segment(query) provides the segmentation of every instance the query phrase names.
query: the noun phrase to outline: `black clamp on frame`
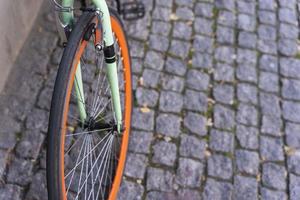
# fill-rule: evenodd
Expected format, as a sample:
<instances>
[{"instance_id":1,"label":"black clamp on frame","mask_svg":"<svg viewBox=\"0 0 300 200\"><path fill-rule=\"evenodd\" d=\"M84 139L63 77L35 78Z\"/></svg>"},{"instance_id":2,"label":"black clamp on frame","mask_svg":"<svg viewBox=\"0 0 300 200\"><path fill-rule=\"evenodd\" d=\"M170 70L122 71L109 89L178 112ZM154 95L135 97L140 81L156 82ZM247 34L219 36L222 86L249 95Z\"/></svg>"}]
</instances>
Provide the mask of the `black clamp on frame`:
<instances>
[{"instance_id":1,"label":"black clamp on frame","mask_svg":"<svg viewBox=\"0 0 300 200\"><path fill-rule=\"evenodd\" d=\"M114 45L109 45L111 46L106 46L104 49L105 62L108 63L114 63L116 60L115 52L114 47Z\"/></svg>"}]
</instances>

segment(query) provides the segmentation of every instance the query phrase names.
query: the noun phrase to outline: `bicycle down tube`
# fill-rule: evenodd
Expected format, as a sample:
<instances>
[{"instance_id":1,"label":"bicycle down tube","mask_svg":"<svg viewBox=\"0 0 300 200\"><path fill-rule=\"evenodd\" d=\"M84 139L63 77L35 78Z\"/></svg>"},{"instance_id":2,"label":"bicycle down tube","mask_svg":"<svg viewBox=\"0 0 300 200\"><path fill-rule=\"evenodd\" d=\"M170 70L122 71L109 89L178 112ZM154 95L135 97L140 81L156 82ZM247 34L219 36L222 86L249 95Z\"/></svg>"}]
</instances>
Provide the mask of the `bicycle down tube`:
<instances>
[{"instance_id":1,"label":"bicycle down tube","mask_svg":"<svg viewBox=\"0 0 300 200\"><path fill-rule=\"evenodd\" d=\"M100 17L103 30L104 50L104 54L107 67L107 74L110 87L113 107L114 112L117 125L117 129L119 133L121 132L122 120L122 115L119 90L118 81L117 66L115 56L114 46L114 42L109 11L108 7L105 0L91 0L96 7L97 12L101 13L101 17ZM76 80L75 84L75 90L77 98L77 103L79 108L80 114L80 119L82 120L83 124L87 117L86 109L84 99L83 85L82 81L81 72L81 66L79 62L77 69L75 79ZM72 25L74 18L72 10L71 12L62 12L62 20L65 25ZM62 0L62 5L68 7L73 8L74 0Z\"/></svg>"}]
</instances>

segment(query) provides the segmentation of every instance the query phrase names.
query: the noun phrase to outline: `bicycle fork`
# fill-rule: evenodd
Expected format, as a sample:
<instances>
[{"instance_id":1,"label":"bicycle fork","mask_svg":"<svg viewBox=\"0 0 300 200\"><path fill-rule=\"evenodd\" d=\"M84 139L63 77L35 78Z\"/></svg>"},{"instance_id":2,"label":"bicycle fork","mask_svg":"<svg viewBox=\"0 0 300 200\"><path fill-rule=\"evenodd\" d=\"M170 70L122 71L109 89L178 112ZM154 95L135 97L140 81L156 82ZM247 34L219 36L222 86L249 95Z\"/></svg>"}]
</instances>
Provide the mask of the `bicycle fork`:
<instances>
[{"instance_id":1,"label":"bicycle fork","mask_svg":"<svg viewBox=\"0 0 300 200\"><path fill-rule=\"evenodd\" d=\"M97 9L98 16L101 12L101 16L100 18L103 30L104 50L105 61L107 66L107 75L109 84L111 91L112 104L116 122L117 128L118 133L121 133L122 127L122 114L118 81L117 65L114 46L114 42L109 11L108 7L105 1L101 0L92 0ZM77 103L79 110L80 118L83 124L87 118L86 108L84 100L84 96L82 79L81 72L81 67L80 62L77 67L75 78L75 90L77 98ZM73 12L67 12L62 14L64 24L71 24L73 20ZM72 7L74 3L74 0L63 0L63 5L66 6Z\"/></svg>"}]
</instances>

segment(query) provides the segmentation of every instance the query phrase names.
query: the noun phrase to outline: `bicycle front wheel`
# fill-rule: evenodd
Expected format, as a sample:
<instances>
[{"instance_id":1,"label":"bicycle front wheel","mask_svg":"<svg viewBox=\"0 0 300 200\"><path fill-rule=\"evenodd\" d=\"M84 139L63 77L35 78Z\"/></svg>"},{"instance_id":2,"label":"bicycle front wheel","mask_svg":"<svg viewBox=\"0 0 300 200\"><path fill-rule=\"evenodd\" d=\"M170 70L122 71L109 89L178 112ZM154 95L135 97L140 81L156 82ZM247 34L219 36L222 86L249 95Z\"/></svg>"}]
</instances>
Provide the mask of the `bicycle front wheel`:
<instances>
[{"instance_id":1,"label":"bicycle front wheel","mask_svg":"<svg viewBox=\"0 0 300 200\"><path fill-rule=\"evenodd\" d=\"M101 27L98 22L98 17L93 13L84 13L80 18L70 36L61 61L55 84L50 113L48 136L47 157L47 173L48 195L50 200L67 199L115 199L122 179L122 175L125 163L130 130L132 106L132 96L131 75L130 56L126 39L121 22L115 12L111 12L111 19L112 29L114 37L121 102L123 117L123 129L121 134L117 134L115 115L113 108L109 84L106 72L105 59L102 51L96 50L94 43L95 38L102 36ZM83 122L82 115L84 110L85 119ZM78 93L78 87L83 91ZM82 81L76 80L81 77Z\"/></svg>"}]
</instances>

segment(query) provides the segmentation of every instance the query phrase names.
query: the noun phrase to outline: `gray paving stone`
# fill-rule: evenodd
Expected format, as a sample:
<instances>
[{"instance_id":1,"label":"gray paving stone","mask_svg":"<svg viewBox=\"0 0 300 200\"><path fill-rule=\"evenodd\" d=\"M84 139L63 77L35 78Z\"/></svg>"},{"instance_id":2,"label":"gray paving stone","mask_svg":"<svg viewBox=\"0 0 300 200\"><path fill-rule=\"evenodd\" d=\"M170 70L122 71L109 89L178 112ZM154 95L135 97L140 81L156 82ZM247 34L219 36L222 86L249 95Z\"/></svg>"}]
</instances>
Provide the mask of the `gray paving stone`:
<instances>
[{"instance_id":1,"label":"gray paving stone","mask_svg":"<svg viewBox=\"0 0 300 200\"><path fill-rule=\"evenodd\" d=\"M248 32L240 31L242 32L239 32L238 43L241 47L252 48L250 49L256 48L257 38L256 34Z\"/></svg>"},{"instance_id":2,"label":"gray paving stone","mask_svg":"<svg viewBox=\"0 0 300 200\"><path fill-rule=\"evenodd\" d=\"M190 40L192 33L192 27L186 23L182 22L175 22L173 29L174 30L173 33L173 37L176 38L182 39L185 40Z\"/></svg>"},{"instance_id":3,"label":"gray paving stone","mask_svg":"<svg viewBox=\"0 0 300 200\"><path fill-rule=\"evenodd\" d=\"M130 34L130 36L140 40L146 41L149 35L149 29L151 17L149 13L147 12L146 11L144 18L140 20L129 23L126 23L126 31L129 36ZM147 5L146 10L149 10ZM150 1L149 1L147 2L152 2Z\"/></svg>"},{"instance_id":4,"label":"gray paving stone","mask_svg":"<svg viewBox=\"0 0 300 200\"><path fill-rule=\"evenodd\" d=\"M141 42L137 40L131 40L133 39L129 40L130 53L132 57L143 58L144 54L144 44ZM154 38L154 34L152 37Z\"/></svg>"},{"instance_id":5,"label":"gray paving stone","mask_svg":"<svg viewBox=\"0 0 300 200\"><path fill-rule=\"evenodd\" d=\"M210 156L208 159L208 175L219 178L225 179L229 179L232 177L233 173L232 160L229 158L222 155L218 155L217 154Z\"/></svg>"},{"instance_id":6,"label":"gray paving stone","mask_svg":"<svg viewBox=\"0 0 300 200\"><path fill-rule=\"evenodd\" d=\"M30 186L28 193L26 195L25 200L47 200L48 198L47 189L46 176L46 172L42 170L40 170L33 176L31 185Z\"/></svg>"},{"instance_id":7,"label":"gray paving stone","mask_svg":"<svg viewBox=\"0 0 300 200\"><path fill-rule=\"evenodd\" d=\"M203 194L202 193L203 200L212 200L210 199L219 200L228 200L232 199L233 193L233 187L230 183L217 181L213 179L209 178L208 178L205 186Z\"/></svg>"},{"instance_id":8,"label":"gray paving stone","mask_svg":"<svg viewBox=\"0 0 300 200\"><path fill-rule=\"evenodd\" d=\"M141 200L143 196L144 190L143 186L139 184L135 183L125 180L123 180L118 193L118 198L116 199L121 200L125 199L132 200Z\"/></svg>"},{"instance_id":9,"label":"gray paving stone","mask_svg":"<svg viewBox=\"0 0 300 200\"><path fill-rule=\"evenodd\" d=\"M260 72L259 81L259 88L265 91L270 92L278 92L279 90L279 78L277 74L266 72Z\"/></svg>"},{"instance_id":10,"label":"gray paving stone","mask_svg":"<svg viewBox=\"0 0 300 200\"><path fill-rule=\"evenodd\" d=\"M259 62L259 68L270 72L274 72L277 73L278 71L278 59L277 57L265 54L263 54L260 59Z\"/></svg>"},{"instance_id":11,"label":"gray paving stone","mask_svg":"<svg viewBox=\"0 0 300 200\"><path fill-rule=\"evenodd\" d=\"M173 39L171 42L171 47L170 45L169 53L175 56L177 56L183 59L187 58L187 57L189 53L190 46L189 42L186 42L181 40L177 40Z\"/></svg>"},{"instance_id":12,"label":"gray paving stone","mask_svg":"<svg viewBox=\"0 0 300 200\"><path fill-rule=\"evenodd\" d=\"M181 110L183 106L183 97L181 94L174 92L166 91L162 91L160 95L159 104L159 109L162 111L166 112L170 112L179 113Z\"/></svg>"},{"instance_id":13,"label":"gray paving stone","mask_svg":"<svg viewBox=\"0 0 300 200\"><path fill-rule=\"evenodd\" d=\"M144 66L147 67L157 70L161 70L163 69L164 61L164 55L160 53L153 51L148 51L146 54L145 60L144 62Z\"/></svg>"},{"instance_id":14,"label":"gray paving stone","mask_svg":"<svg viewBox=\"0 0 300 200\"><path fill-rule=\"evenodd\" d=\"M217 26L217 30L216 32L217 38L217 42L221 44L233 44L235 39L235 30L231 28L219 26Z\"/></svg>"},{"instance_id":15,"label":"gray paving stone","mask_svg":"<svg viewBox=\"0 0 300 200\"><path fill-rule=\"evenodd\" d=\"M3 133L5 132L0 132L0 148L7 149L13 149L15 146L17 142L17 138L15 133L13 132L9 132ZM2 125L1 127L3 127Z\"/></svg>"},{"instance_id":16,"label":"gray paving stone","mask_svg":"<svg viewBox=\"0 0 300 200\"><path fill-rule=\"evenodd\" d=\"M158 6L162 6L171 8L173 4L173 1L171 0L166 0L164 1L158 1L157 4Z\"/></svg>"},{"instance_id":17,"label":"gray paving stone","mask_svg":"<svg viewBox=\"0 0 300 200\"><path fill-rule=\"evenodd\" d=\"M300 104L295 102L289 101L283 101L282 107L283 111L283 115L284 119L289 120L293 122L300 122L300 118L299 114L300 110Z\"/></svg>"},{"instance_id":18,"label":"gray paving stone","mask_svg":"<svg viewBox=\"0 0 300 200\"><path fill-rule=\"evenodd\" d=\"M234 49L232 47L226 46L220 46L215 49L215 59L218 61L224 62L230 64L232 64L234 60Z\"/></svg>"},{"instance_id":19,"label":"gray paving stone","mask_svg":"<svg viewBox=\"0 0 300 200\"><path fill-rule=\"evenodd\" d=\"M230 85L218 84L219 85L215 85L213 89L213 95L215 100L222 103L228 104L232 104L234 99L234 87Z\"/></svg>"},{"instance_id":20,"label":"gray paving stone","mask_svg":"<svg viewBox=\"0 0 300 200\"><path fill-rule=\"evenodd\" d=\"M175 13L177 17L178 15L179 19L186 20L192 20L190 21L194 20L194 14L192 10L190 8L186 7L179 7L176 9L176 13Z\"/></svg>"},{"instance_id":21,"label":"gray paving stone","mask_svg":"<svg viewBox=\"0 0 300 200\"><path fill-rule=\"evenodd\" d=\"M4 103L2 108L2 104L1 107L0 107L2 115L0 117L0 128L1 126L0 135L0 147L3 148L11 148L13 147L15 143L14 134L21 131L21 126L19 122L12 116L11 117L11 112L9 108L6 107ZM10 100L9 104L10 102L14 108L19 110L17 106L12 102ZM3 142L5 137L9 138L11 140L7 140L7 144L6 144Z\"/></svg>"},{"instance_id":22,"label":"gray paving stone","mask_svg":"<svg viewBox=\"0 0 300 200\"><path fill-rule=\"evenodd\" d=\"M159 114L156 119L156 132L168 136L175 137L179 136L180 132L181 118L175 115L169 114Z\"/></svg>"},{"instance_id":23,"label":"gray paving stone","mask_svg":"<svg viewBox=\"0 0 300 200\"><path fill-rule=\"evenodd\" d=\"M235 9L235 5L234 0L217 0L215 3L216 7L220 9L226 9L232 11Z\"/></svg>"},{"instance_id":24,"label":"gray paving stone","mask_svg":"<svg viewBox=\"0 0 300 200\"><path fill-rule=\"evenodd\" d=\"M195 9L195 14L196 16L200 16L210 18L214 17L213 16L213 5L205 2L206 3L199 2L197 4L196 2Z\"/></svg>"},{"instance_id":25,"label":"gray paving stone","mask_svg":"<svg viewBox=\"0 0 300 200\"><path fill-rule=\"evenodd\" d=\"M32 161L23 159L15 158L10 164L8 168L7 179L7 183L16 184L20 185L21 186L25 186L31 182L32 178L32 173L33 165Z\"/></svg>"},{"instance_id":26,"label":"gray paving stone","mask_svg":"<svg viewBox=\"0 0 300 200\"><path fill-rule=\"evenodd\" d=\"M176 174L177 172L176 182L180 185L184 187L188 186L191 187L197 187L201 186L201 178L203 173L204 167L205 166L201 163L197 161L191 159L183 158L179 158L179 164Z\"/></svg>"},{"instance_id":27,"label":"gray paving stone","mask_svg":"<svg viewBox=\"0 0 300 200\"><path fill-rule=\"evenodd\" d=\"M204 18L196 17L194 23L194 29L196 33L198 33L206 35L211 36L213 31L212 28L212 20L209 20Z\"/></svg>"},{"instance_id":28,"label":"gray paving stone","mask_svg":"<svg viewBox=\"0 0 300 200\"><path fill-rule=\"evenodd\" d=\"M178 192L178 198L181 199L201 199L201 197L199 193L199 191L190 189L180 189Z\"/></svg>"},{"instance_id":29,"label":"gray paving stone","mask_svg":"<svg viewBox=\"0 0 300 200\"><path fill-rule=\"evenodd\" d=\"M280 40L279 38L278 45L278 49L280 53L286 56L294 56L297 54L298 50L298 47L297 42L294 38L293 40L289 39L281 38Z\"/></svg>"},{"instance_id":30,"label":"gray paving stone","mask_svg":"<svg viewBox=\"0 0 300 200\"><path fill-rule=\"evenodd\" d=\"M249 84L243 83L239 83L237 87L237 97L239 101L247 103L257 104L257 89L256 87Z\"/></svg>"},{"instance_id":31,"label":"gray paving stone","mask_svg":"<svg viewBox=\"0 0 300 200\"><path fill-rule=\"evenodd\" d=\"M140 74L143 70L143 63L142 59L138 58L135 58L131 59L131 68L133 73L135 73Z\"/></svg>"},{"instance_id":32,"label":"gray paving stone","mask_svg":"<svg viewBox=\"0 0 300 200\"><path fill-rule=\"evenodd\" d=\"M188 112L184 118L184 125L187 129L193 133L194 133L198 135L203 136L207 134L206 125L206 118L203 116L192 112Z\"/></svg>"},{"instance_id":33,"label":"gray paving stone","mask_svg":"<svg viewBox=\"0 0 300 200\"><path fill-rule=\"evenodd\" d=\"M217 19L218 24L225 25L225 26L234 27L236 23L236 17L234 13L228 11L222 10L219 13L219 15Z\"/></svg>"},{"instance_id":34,"label":"gray paving stone","mask_svg":"<svg viewBox=\"0 0 300 200\"><path fill-rule=\"evenodd\" d=\"M2 187L0 187L0 197L1 199L12 200L21 200L22 198L21 199L22 193L22 188L19 186L11 184L7 184Z\"/></svg>"},{"instance_id":35,"label":"gray paving stone","mask_svg":"<svg viewBox=\"0 0 300 200\"><path fill-rule=\"evenodd\" d=\"M176 158L176 156L177 148L175 144L163 141L158 141L160 142L156 142L152 147L153 151L153 154L152 161L155 163L169 166L173 166L175 162ZM135 168L135 170L138 169L140 168Z\"/></svg>"},{"instance_id":36,"label":"gray paving stone","mask_svg":"<svg viewBox=\"0 0 300 200\"><path fill-rule=\"evenodd\" d=\"M154 190L164 191L168 192L172 191L174 176L169 172L161 169L149 167L147 170L147 184L146 182L147 191Z\"/></svg>"},{"instance_id":37,"label":"gray paving stone","mask_svg":"<svg viewBox=\"0 0 300 200\"><path fill-rule=\"evenodd\" d=\"M167 57L166 63L166 67L165 70L170 73L177 75L182 76L186 73L186 64L180 59L175 58L171 57Z\"/></svg>"},{"instance_id":38,"label":"gray paving stone","mask_svg":"<svg viewBox=\"0 0 300 200\"><path fill-rule=\"evenodd\" d=\"M148 192L146 198L146 200L150 200L163 199L168 200L177 199L178 197L176 193L174 192L168 192L154 191L150 191L152 192Z\"/></svg>"},{"instance_id":39,"label":"gray paving stone","mask_svg":"<svg viewBox=\"0 0 300 200\"><path fill-rule=\"evenodd\" d=\"M289 183L290 199L291 200L297 200L300 195L300 176L295 176L297 175L290 174L289 181L290 179Z\"/></svg>"},{"instance_id":40,"label":"gray paving stone","mask_svg":"<svg viewBox=\"0 0 300 200\"><path fill-rule=\"evenodd\" d=\"M166 22L153 20L152 23L151 32L155 34L166 36L168 36L170 34L171 28L171 24Z\"/></svg>"},{"instance_id":41,"label":"gray paving stone","mask_svg":"<svg viewBox=\"0 0 300 200\"><path fill-rule=\"evenodd\" d=\"M279 191L270 190L270 189L262 187L260 191L261 191L261 199L264 200L271 200L269 199L276 200L280 200L287 199L287 196L285 192Z\"/></svg>"},{"instance_id":42,"label":"gray paving stone","mask_svg":"<svg viewBox=\"0 0 300 200\"><path fill-rule=\"evenodd\" d=\"M39 108L43 109L50 110L51 101L53 90L52 88L48 87L47 87L43 89L38 98L38 100L37 104L39 107Z\"/></svg>"},{"instance_id":43,"label":"gray paving stone","mask_svg":"<svg viewBox=\"0 0 300 200\"><path fill-rule=\"evenodd\" d=\"M171 10L172 9L164 7L158 6L156 6L153 11L152 16L153 19L165 21L169 22L168 21L170 20Z\"/></svg>"},{"instance_id":44,"label":"gray paving stone","mask_svg":"<svg viewBox=\"0 0 300 200\"><path fill-rule=\"evenodd\" d=\"M175 3L179 6L183 6L192 7L193 1L194 0L175 0Z\"/></svg>"},{"instance_id":45,"label":"gray paving stone","mask_svg":"<svg viewBox=\"0 0 300 200\"><path fill-rule=\"evenodd\" d=\"M286 141L289 147L290 146L296 148L300 148L300 133L299 135L300 129L300 125L288 122L287 122L285 126Z\"/></svg>"},{"instance_id":46,"label":"gray paving stone","mask_svg":"<svg viewBox=\"0 0 300 200\"><path fill-rule=\"evenodd\" d=\"M23 70L22 73L12 70L10 78L10 81L12 81L12 83L19 82L17 83L22 83L21 85L15 84L10 84L4 88L3 92L13 95L17 96L27 101L35 101L39 91L42 86L43 81L43 77L42 76L37 74L32 70L29 71L29 69L27 70ZM34 66L36 66L36 63L34 63Z\"/></svg>"},{"instance_id":47,"label":"gray paving stone","mask_svg":"<svg viewBox=\"0 0 300 200\"><path fill-rule=\"evenodd\" d=\"M38 130L27 130L29 131L25 131L22 135L21 141L17 144L16 148L16 152L19 157L26 158L30 158L36 160L38 156L45 138L45 135L43 134Z\"/></svg>"},{"instance_id":48,"label":"gray paving stone","mask_svg":"<svg viewBox=\"0 0 300 200\"><path fill-rule=\"evenodd\" d=\"M254 50L243 49L239 48L237 54L237 62L241 64L251 64L255 65L257 61L257 52L253 51Z\"/></svg>"},{"instance_id":49,"label":"gray paving stone","mask_svg":"<svg viewBox=\"0 0 300 200\"><path fill-rule=\"evenodd\" d=\"M57 73L58 67L56 66L50 66L49 68L49 72L46 77L45 85L48 86L52 87L53 89Z\"/></svg>"},{"instance_id":50,"label":"gray paving stone","mask_svg":"<svg viewBox=\"0 0 300 200\"><path fill-rule=\"evenodd\" d=\"M235 115L234 111L230 109L220 105L215 105L214 108L214 123L215 127L223 129L227 129L228 130L232 129L235 125L235 120L234 122Z\"/></svg>"},{"instance_id":51,"label":"gray paving stone","mask_svg":"<svg viewBox=\"0 0 300 200\"><path fill-rule=\"evenodd\" d=\"M300 78L300 61L299 59L289 58L281 58L280 61L280 72L283 76L296 78Z\"/></svg>"},{"instance_id":52,"label":"gray paving stone","mask_svg":"<svg viewBox=\"0 0 300 200\"><path fill-rule=\"evenodd\" d=\"M212 53L213 51L213 39L211 37L199 35L195 35L193 43L193 48L196 52L207 53Z\"/></svg>"},{"instance_id":53,"label":"gray paving stone","mask_svg":"<svg viewBox=\"0 0 300 200\"><path fill-rule=\"evenodd\" d=\"M132 75L132 88L134 91L137 87L139 79L136 75Z\"/></svg>"},{"instance_id":54,"label":"gray paving stone","mask_svg":"<svg viewBox=\"0 0 300 200\"><path fill-rule=\"evenodd\" d=\"M258 199L258 184L255 178L245 177L238 175L234 177L234 192L233 197L234 199L253 200Z\"/></svg>"},{"instance_id":55,"label":"gray paving stone","mask_svg":"<svg viewBox=\"0 0 300 200\"><path fill-rule=\"evenodd\" d=\"M266 10L270 10L273 11L277 8L277 4L275 0L259 0L258 4L260 9Z\"/></svg>"},{"instance_id":56,"label":"gray paving stone","mask_svg":"<svg viewBox=\"0 0 300 200\"><path fill-rule=\"evenodd\" d=\"M217 63L214 70L215 70L214 73L214 80L220 81L233 82L234 80L234 68L232 66L225 64L221 63Z\"/></svg>"},{"instance_id":57,"label":"gray paving stone","mask_svg":"<svg viewBox=\"0 0 300 200\"><path fill-rule=\"evenodd\" d=\"M151 111L145 113L141 112L141 110L137 108L135 108L134 110L133 108L132 123L132 127L139 129L140 129L144 130L149 131L153 130L154 126L154 111L151 110Z\"/></svg>"},{"instance_id":58,"label":"gray paving stone","mask_svg":"<svg viewBox=\"0 0 300 200\"><path fill-rule=\"evenodd\" d=\"M299 100L300 98L300 81L296 80L288 79L282 79L282 96L285 98L295 100Z\"/></svg>"},{"instance_id":59,"label":"gray paving stone","mask_svg":"<svg viewBox=\"0 0 300 200\"><path fill-rule=\"evenodd\" d=\"M256 26L256 21L255 17L245 14L238 14L238 28L245 31L249 31L250 32L255 30Z\"/></svg>"},{"instance_id":60,"label":"gray paving stone","mask_svg":"<svg viewBox=\"0 0 300 200\"><path fill-rule=\"evenodd\" d=\"M300 151L298 150L294 150L296 151L292 153L293 154L287 156L287 162L288 170L290 173L294 173L298 175L300 175Z\"/></svg>"},{"instance_id":61,"label":"gray paving stone","mask_svg":"<svg viewBox=\"0 0 300 200\"><path fill-rule=\"evenodd\" d=\"M185 108L192 111L206 112L207 108L207 96L205 93L193 91L194 90L186 90L184 96L184 108Z\"/></svg>"},{"instance_id":62,"label":"gray paving stone","mask_svg":"<svg viewBox=\"0 0 300 200\"><path fill-rule=\"evenodd\" d=\"M154 90L144 88L140 87L138 87L135 94L137 101L138 105L142 106L146 106L153 107L157 105L159 94Z\"/></svg>"},{"instance_id":63,"label":"gray paving stone","mask_svg":"<svg viewBox=\"0 0 300 200\"><path fill-rule=\"evenodd\" d=\"M297 26L292 25L284 23L280 23L279 28L279 36L283 38L296 39L298 38L299 31L297 27Z\"/></svg>"},{"instance_id":64,"label":"gray paving stone","mask_svg":"<svg viewBox=\"0 0 300 200\"><path fill-rule=\"evenodd\" d=\"M178 199L178 196L176 192L166 192L156 191L152 191L147 193L146 200L151 200L162 199L169 200Z\"/></svg>"},{"instance_id":65,"label":"gray paving stone","mask_svg":"<svg viewBox=\"0 0 300 200\"><path fill-rule=\"evenodd\" d=\"M186 83L188 88L197 90L201 91L205 90L204 91L208 89L209 80L209 76L208 75L197 70L189 70L187 73L187 79Z\"/></svg>"},{"instance_id":66,"label":"gray paving stone","mask_svg":"<svg viewBox=\"0 0 300 200\"><path fill-rule=\"evenodd\" d=\"M59 65L60 63L63 51L63 48L59 47L56 47L52 54L51 59L51 63L55 65Z\"/></svg>"},{"instance_id":67,"label":"gray paving stone","mask_svg":"<svg viewBox=\"0 0 300 200\"><path fill-rule=\"evenodd\" d=\"M297 26L298 24L297 13L296 15L295 9L281 8L279 8L278 17L279 17L279 21L289 23Z\"/></svg>"},{"instance_id":68,"label":"gray paving stone","mask_svg":"<svg viewBox=\"0 0 300 200\"><path fill-rule=\"evenodd\" d=\"M152 49L159 51L164 52L168 49L169 45L169 39L167 37L159 35L150 35L149 42L149 47Z\"/></svg>"},{"instance_id":69,"label":"gray paving stone","mask_svg":"<svg viewBox=\"0 0 300 200\"><path fill-rule=\"evenodd\" d=\"M279 99L276 95L260 92L259 97L260 101L260 105L262 114L274 117L280 117L281 115L281 111L279 103Z\"/></svg>"},{"instance_id":70,"label":"gray paving stone","mask_svg":"<svg viewBox=\"0 0 300 200\"><path fill-rule=\"evenodd\" d=\"M160 76L160 72L153 70L149 69L145 69L142 76L143 78L143 85L147 87L149 87L156 88L158 85Z\"/></svg>"},{"instance_id":71,"label":"gray paving stone","mask_svg":"<svg viewBox=\"0 0 300 200\"><path fill-rule=\"evenodd\" d=\"M280 8L281 7L286 7L292 9L294 9L296 5L296 2L298 1L294 0L283 0L279 1Z\"/></svg>"},{"instance_id":72,"label":"gray paving stone","mask_svg":"<svg viewBox=\"0 0 300 200\"><path fill-rule=\"evenodd\" d=\"M268 11L264 10L259 10L258 13L258 17L260 22L264 24L276 25L276 16L275 12Z\"/></svg>"},{"instance_id":73,"label":"gray paving stone","mask_svg":"<svg viewBox=\"0 0 300 200\"><path fill-rule=\"evenodd\" d=\"M193 55L192 62L193 67L195 68L208 69L212 68L213 65L212 56L209 54L199 52L195 52Z\"/></svg>"},{"instance_id":74,"label":"gray paving stone","mask_svg":"<svg viewBox=\"0 0 300 200\"><path fill-rule=\"evenodd\" d=\"M276 55L277 53L277 43L274 41L269 40L265 40L259 39L257 45L258 50L263 53L269 54L273 54Z\"/></svg>"},{"instance_id":75,"label":"gray paving stone","mask_svg":"<svg viewBox=\"0 0 300 200\"><path fill-rule=\"evenodd\" d=\"M209 143L209 147L214 150L216 151L227 152L232 153L234 149L234 135L231 133L223 131L219 131L215 129L212 129L210 133Z\"/></svg>"},{"instance_id":76,"label":"gray paving stone","mask_svg":"<svg viewBox=\"0 0 300 200\"><path fill-rule=\"evenodd\" d=\"M279 138L273 138L262 136L260 136L260 154L263 160L268 161L282 161L284 160L283 143L281 139Z\"/></svg>"},{"instance_id":77,"label":"gray paving stone","mask_svg":"<svg viewBox=\"0 0 300 200\"><path fill-rule=\"evenodd\" d=\"M28 116L29 116L26 121L26 128L29 130L37 130L41 131L46 132L48 127L48 112L47 112L43 110L34 108L30 113Z\"/></svg>"},{"instance_id":78,"label":"gray paving stone","mask_svg":"<svg viewBox=\"0 0 300 200\"><path fill-rule=\"evenodd\" d=\"M256 3L254 2L248 1L250 2L245 1L247 2L243 1L237 1L237 8L238 12L252 15L255 15L256 9Z\"/></svg>"},{"instance_id":79,"label":"gray paving stone","mask_svg":"<svg viewBox=\"0 0 300 200\"><path fill-rule=\"evenodd\" d=\"M126 164L124 172L125 175L130 177L135 178L143 179L146 169L147 163L148 165L148 160L146 156L139 154L129 153L127 156L126 161L127 159Z\"/></svg>"},{"instance_id":80,"label":"gray paving stone","mask_svg":"<svg viewBox=\"0 0 300 200\"><path fill-rule=\"evenodd\" d=\"M6 167L9 161L9 152L8 150L4 150L0 149L0 179L2 182L3 178L2 178L5 172Z\"/></svg>"},{"instance_id":81,"label":"gray paving stone","mask_svg":"<svg viewBox=\"0 0 300 200\"><path fill-rule=\"evenodd\" d=\"M193 136L186 135L182 135L181 138L179 153L181 156L194 158L203 159L205 158L205 152L207 144L206 143L204 140L200 140Z\"/></svg>"},{"instance_id":82,"label":"gray paving stone","mask_svg":"<svg viewBox=\"0 0 300 200\"><path fill-rule=\"evenodd\" d=\"M257 74L255 65L249 64L239 64L236 71L236 75L239 80L253 83L257 83Z\"/></svg>"},{"instance_id":83,"label":"gray paving stone","mask_svg":"<svg viewBox=\"0 0 300 200\"><path fill-rule=\"evenodd\" d=\"M237 150L235 153L236 162L236 167L239 172L253 175L257 175L259 171L259 156L257 152L255 152L244 150Z\"/></svg>"},{"instance_id":84,"label":"gray paving stone","mask_svg":"<svg viewBox=\"0 0 300 200\"><path fill-rule=\"evenodd\" d=\"M262 178L262 182L264 186L270 187L275 189L284 190L286 189L286 179L287 173L284 166L276 165L278 164L269 163L265 163L264 165L263 163Z\"/></svg>"},{"instance_id":85,"label":"gray paving stone","mask_svg":"<svg viewBox=\"0 0 300 200\"><path fill-rule=\"evenodd\" d=\"M132 151L138 153L150 153L150 146L152 141L153 135L154 134L150 132L140 131L131 131L130 139L129 146L128 144L129 151Z\"/></svg>"},{"instance_id":86,"label":"gray paving stone","mask_svg":"<svg viewBox=\"0 0 300 200\"><path fill-rule=\"evenodd\" d=\"M184 79L178 76L171 75L165 74L161 76L161 85L164 90L168 90L176 92L182 92L184 88Z\"/></svg>"},{"instance_id":87,"label":"gray paving stone","mask_svg":"<svg viewBox=\"0 0 300 200\"><path fill-rule=\"evenodd\" d=\"M271 40L275 41L277 37L277 35L276 28L274 26L266 25L259 25L258 28L258 37L261 39L267 40Z\"/></svg>"},{"instance_id":88,"label":"gray paving stone","mask_svg":"<svg viewBox=\"0 0 300 200\"><path fill-rule=\"evenodd\" d=\"M262 119L262 123L261 132L264 133L269 134L275 136L281 136L282 134L281 129L283 125L281 118L266 116L263 115Z\"/></svg>"},{"instance_id":89,"label":"gray paving stone","mask_svg":"<svg viewBox=\"0 0 300 200\"><path fill-rule=\"evenodd\" d=\"M237 125L237 129L236 133L239 144L244 148L256 150L254 149L258 149L259 145L258 135L258 131L257 128L252 127L248 127L241 125Z\"/></svg>"}]
</instances>

